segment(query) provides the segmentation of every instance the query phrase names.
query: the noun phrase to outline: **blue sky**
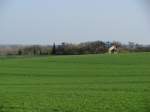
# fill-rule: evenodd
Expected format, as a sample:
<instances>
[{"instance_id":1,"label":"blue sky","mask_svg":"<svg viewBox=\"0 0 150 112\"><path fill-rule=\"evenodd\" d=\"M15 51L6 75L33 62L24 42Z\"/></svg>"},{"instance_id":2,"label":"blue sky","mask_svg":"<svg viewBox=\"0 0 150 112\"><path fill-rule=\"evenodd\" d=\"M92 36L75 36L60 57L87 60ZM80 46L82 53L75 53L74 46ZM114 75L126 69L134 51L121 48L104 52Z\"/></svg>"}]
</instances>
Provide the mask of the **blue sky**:
<instances>
[{"instance_id":1,"label":"blue sky","mask_svg":"<svg viewBox=\"0 0 150 112\"><path fill-rule=\"evenodd\" d=\"M100 40L107 41L111 41L116 40L125 43L129 41L133 41L139 43L146 44L150 44L150 28L148 13L149 13L145 7L146 7L141 0L1 0L0 5L0 44L51 44L54 42L58 43L65 42L77 43L81 42L90 41Z\"/></svg>"}]
</instances>

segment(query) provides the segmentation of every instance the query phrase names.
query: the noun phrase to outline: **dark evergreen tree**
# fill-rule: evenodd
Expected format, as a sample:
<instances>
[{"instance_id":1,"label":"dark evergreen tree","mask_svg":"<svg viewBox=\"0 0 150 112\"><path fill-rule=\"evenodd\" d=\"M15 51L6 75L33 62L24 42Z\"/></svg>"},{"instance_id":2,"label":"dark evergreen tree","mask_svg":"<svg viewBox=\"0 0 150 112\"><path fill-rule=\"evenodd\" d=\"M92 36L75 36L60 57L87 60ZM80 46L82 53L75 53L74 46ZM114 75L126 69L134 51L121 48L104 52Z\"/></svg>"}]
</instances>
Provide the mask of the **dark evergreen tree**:
<instances>
[{"instance_id":1,"label":"dark evergreen tree","mask_svg":"<svg viewBox=\"0 0 150 112\"><path fill-rule=\"evenodd\" d=\"M19 48L18 55L22 55L22 53L21 48L20 50Z\"/></svg>"},{"instance_id":2,"label":"dark evergreen tree","mask_svg":"<svg viewBox=\"0 0 150 112\"><path fill-rule=\"evenodd\" d=\"M55 55L56 53L56 46L54 42L52 49L52 54Z\"/></svg>"},{"instance_id":3,"label":"dark evergreen tree","mask_svg":"<svg viewBox=\"0 0 150 112\"><path fill-rule=\"evenodd\" d=\"M33 55L36 55L36 48L34 46L33 51Z\"/></svg>"}]
</instances>

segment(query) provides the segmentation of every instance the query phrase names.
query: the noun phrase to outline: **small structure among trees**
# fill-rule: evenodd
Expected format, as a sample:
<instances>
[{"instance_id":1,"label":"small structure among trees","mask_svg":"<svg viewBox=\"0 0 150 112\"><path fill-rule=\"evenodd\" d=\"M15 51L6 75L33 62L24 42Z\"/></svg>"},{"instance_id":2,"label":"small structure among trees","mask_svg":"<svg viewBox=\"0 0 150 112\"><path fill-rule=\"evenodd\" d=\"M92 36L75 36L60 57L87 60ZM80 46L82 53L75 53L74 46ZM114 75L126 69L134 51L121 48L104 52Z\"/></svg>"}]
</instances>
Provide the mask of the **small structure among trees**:
<instances>
[{"instance_id":1,"label":"small structure among trees","mask_svg":"<svg viewBox=\"0 0 150 112\"><path fill-rule=\"evenodd\" d=\"M110 55L111 54L118 53L118 50L116 46L114 45L111 47L110 47L108 51Z\"/></svg>"}]
</instances>

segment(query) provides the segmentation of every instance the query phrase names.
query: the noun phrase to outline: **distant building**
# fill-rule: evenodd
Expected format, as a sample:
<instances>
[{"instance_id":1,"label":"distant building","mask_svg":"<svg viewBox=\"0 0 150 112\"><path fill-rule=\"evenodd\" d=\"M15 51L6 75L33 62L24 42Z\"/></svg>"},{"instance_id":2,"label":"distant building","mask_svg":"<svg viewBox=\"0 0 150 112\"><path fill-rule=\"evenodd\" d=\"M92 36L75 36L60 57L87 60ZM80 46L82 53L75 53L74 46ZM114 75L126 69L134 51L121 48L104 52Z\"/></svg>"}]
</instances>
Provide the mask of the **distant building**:
<instances>
[{"instance_id":1,"label":"distant building","mask_svg":"<svg viewBox=\"0 0 150 112\"><path fill-rule=\"evenodd\" d=\"M111 54L118 53L118 48L114 45L110 47L108 51L110 55Z\"/></svg>"}]
</instances>

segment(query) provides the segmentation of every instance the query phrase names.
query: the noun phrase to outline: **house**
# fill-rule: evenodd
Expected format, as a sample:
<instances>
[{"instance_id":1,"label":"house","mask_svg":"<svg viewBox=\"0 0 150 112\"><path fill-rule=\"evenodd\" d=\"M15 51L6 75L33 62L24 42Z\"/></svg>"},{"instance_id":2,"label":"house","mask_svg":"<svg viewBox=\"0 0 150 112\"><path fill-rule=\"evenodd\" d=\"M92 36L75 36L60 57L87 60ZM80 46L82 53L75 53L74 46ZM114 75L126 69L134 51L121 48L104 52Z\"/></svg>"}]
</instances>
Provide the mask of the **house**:
<instances>
[{"instance_id":1,"label":"house","mask_svg":"<svg viewBox=\"0 0 150 112\"><path fill-rule=\"evenodd\" d=\"M111 54L118 53L118 48L114 45L111 47L110 47L108 51L110 55Z\"/></svg>"}]
</instances>

